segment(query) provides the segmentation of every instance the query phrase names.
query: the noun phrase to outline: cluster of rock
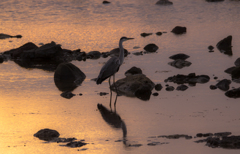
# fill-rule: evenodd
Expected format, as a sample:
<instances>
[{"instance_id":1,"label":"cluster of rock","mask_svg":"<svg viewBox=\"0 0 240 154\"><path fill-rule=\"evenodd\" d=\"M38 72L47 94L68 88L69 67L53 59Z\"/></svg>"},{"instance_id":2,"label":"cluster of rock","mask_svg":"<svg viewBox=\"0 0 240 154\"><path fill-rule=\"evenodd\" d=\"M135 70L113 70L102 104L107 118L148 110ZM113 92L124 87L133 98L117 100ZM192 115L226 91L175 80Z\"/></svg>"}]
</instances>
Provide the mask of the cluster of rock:
<instances>
[{"instance_id":1,"label":"cluster of rock","mask_svg":"<svg viewBox=\"0 0 240 154\"><path fill-rule=\"evenodd\" d=\"M119 94L131 97L136 97L142 100L149 100L152 93L151 91L152 91L155 86L155 84L147 77L143 74L142 73L141 69L134 67L125 72L126 77L117 81L111 85L111 89L116 92L116 89Z\"/></svg>"},{"instance_id":2,"label":"cluster of rock","mask_svg":"<svg viewBox=\"0 0 240 154\"><path fill-rule=\"evenodd\" d=\"M87 144L87 143L84 142L84 140L78 141L74 141L78 139L74 138L61 138L59 137L60 135L58 131L46 128L44 129L42 129L38 131L38 132L34 134L34 137L36 137L40 139L41 140L43 140L49 142L66 143L68 144L62 145L60 146L65 146L74 148L77 147L81 147Z\"/></svg>"}]
</instances>

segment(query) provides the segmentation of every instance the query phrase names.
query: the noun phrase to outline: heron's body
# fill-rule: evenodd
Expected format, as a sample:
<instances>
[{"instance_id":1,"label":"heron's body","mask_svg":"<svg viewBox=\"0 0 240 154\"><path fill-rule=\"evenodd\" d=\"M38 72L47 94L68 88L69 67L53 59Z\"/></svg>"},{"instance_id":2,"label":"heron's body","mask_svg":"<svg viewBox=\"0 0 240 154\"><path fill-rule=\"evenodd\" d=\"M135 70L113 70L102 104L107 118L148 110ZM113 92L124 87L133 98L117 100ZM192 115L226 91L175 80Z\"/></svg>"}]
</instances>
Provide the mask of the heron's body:
<instances>
[{"instance_id":1,"label":"heron's body","mask_svg":"<svg viewBox=\"0 0 240 154\"><path fill-rule=\"evenodd\" d=\"M102 68L97 79L96 83L99 84L100 84L105 80L113 75L117 72L118 72L120 65L120 63L119 58L114 56L115 57L111 57Z\"/></svg>"}]
</instances>

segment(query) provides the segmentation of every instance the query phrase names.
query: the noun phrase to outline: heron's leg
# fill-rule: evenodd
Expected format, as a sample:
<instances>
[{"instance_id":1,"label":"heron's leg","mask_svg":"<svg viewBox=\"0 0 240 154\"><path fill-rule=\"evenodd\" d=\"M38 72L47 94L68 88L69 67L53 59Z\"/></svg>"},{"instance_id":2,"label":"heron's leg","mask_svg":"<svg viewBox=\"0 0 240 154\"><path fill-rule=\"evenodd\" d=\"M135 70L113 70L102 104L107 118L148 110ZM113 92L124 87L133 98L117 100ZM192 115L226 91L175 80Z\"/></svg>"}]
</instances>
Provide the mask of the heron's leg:
<instances>
[{"instance_id":1,"label":"heron's leg","mask_svg":"<svg viewBox=\"0 0 240 154\"><path fill-rule=\"evenodd\" d=\"M118 91L117 87L115 83L115 73L113 76L113 81L115 88L116 92L116 96L114 104L115 112L116 110L116 104L118 95Z\"/></svg>"},{"instance_id":2,"label":"heron's leg","mask_svg":"<svg viewBox=\"0 0 240 154\"><path fill-rule=\"evenodd\" d=\"M110 102L109 106L110 104L110 108L112 111L111 106L112 94L111 85L110 81L111 77L109 77L109 82L110 94Z\"/></svg>"}]
</instances>

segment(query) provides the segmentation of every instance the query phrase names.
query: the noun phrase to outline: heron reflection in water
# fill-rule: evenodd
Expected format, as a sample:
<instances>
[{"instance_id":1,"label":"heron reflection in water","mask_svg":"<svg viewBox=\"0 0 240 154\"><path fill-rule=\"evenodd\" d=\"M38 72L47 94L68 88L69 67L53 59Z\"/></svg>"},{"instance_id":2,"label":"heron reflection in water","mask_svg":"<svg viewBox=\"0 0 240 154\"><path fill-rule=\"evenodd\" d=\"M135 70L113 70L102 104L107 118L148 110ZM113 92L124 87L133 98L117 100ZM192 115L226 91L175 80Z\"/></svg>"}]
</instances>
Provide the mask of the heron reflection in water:
<instances>
[{"instance_id":1,"label":"heron reflection in water","mask_svg":"<svg viewBox=\"0 0 240 154\"><path fill-rule=\"evenodd\" d=\"M117 129L121 128L123 132L123 140L126 140L127 132L126 124L125 123L121 118L116 112L116 111L109 110L104 106L102 104L98 104L97 106L99 111L100 111L101 114L103 119L105 120L105 122L114 128L118 128Z\"/></svg>"},{"instance_id":2,"label":"heron reflection in water","mask_svg":"<svg viewBox=\"0 0 240 154\"><path fill-rule=\"evenodd\" d=\"M112 75L113 77L113 83L115 83L115 73L118 72L118 71L124 60L124 53L123 42L129 40L134 39L132 38L122 37L119 42L119 51L120 49L119 57L115 56L111 57L101 69L101 70L98 77L96 81L97 84L101 84L102 82L108 78L109 78L109 85L111 94L110 95L110 108L111 106L111 99L112 95L111 86L111 82L110 80ZM114 104L115 107L116 105L116 104L118 92L117 88L115 87L117 93L116 96Z\"/></svg>"}]
</instances>

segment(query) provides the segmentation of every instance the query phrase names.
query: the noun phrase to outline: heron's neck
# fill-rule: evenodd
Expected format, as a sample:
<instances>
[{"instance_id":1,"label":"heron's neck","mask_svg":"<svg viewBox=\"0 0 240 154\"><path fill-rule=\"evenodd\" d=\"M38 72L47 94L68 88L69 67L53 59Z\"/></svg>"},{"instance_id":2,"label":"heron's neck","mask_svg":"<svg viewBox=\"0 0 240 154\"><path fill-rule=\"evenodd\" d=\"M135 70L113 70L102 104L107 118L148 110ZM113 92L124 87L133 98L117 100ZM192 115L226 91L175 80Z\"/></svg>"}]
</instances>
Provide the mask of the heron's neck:
<instances>
[{"instance_id":1,"label":"heron's neck","mask_svg":"<svg viewBox=\"0 0 240 154\"><path fill-rule=\"evenodd\" d=\"M124 49L121 41L119 41L119 48L120 52L119 56L120 62L120 66L123 62L124 58Z\"/></svg>"}]
</instances>

